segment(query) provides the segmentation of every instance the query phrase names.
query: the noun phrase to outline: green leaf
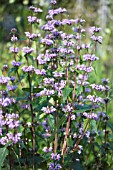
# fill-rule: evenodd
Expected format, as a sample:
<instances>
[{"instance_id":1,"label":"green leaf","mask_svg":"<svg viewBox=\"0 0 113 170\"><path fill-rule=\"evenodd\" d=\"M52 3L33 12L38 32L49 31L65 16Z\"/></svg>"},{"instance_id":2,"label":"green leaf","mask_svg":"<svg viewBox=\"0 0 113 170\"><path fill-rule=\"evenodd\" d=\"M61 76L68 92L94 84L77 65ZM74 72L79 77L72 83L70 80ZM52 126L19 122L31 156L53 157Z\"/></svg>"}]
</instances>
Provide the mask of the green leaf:
<instances>
[{"instance_id":1,"label":"green leaf","mask_svg":"<svg viewBox=\"0 0 113 170\"><path fill-rule=\"evenodd\" d=\"M51 128L54 128L54 119L53 115L49 115L48 118L48 122Z\"/></svg>"},{"instance_id":2,"label":"green leaf","mask_svg":"<svg viewBox=\"0 0 113 170\"><path fill-rule=\"evenodd\" d=\"M67 119L67 117L66 116L62 116L61 119L58 120L58 123L57 123L53 133L52 132L52 136L50 137L50 141L51 143L54 138L56 133L59 129L62 124L63 126L63 124Z\"/></svg>"},{"instance_id":3,"label":"green leaf","mask_svg":"<svg viewBox=\"0 0 113 170\"><path fill-rule=\"evenodd\" d=\"M5 159L8 154L8 150L6 146L2 148L0 148L0 170L1 170L2 167Z\"/></svg>"},{"instance_id":4,"label":"green leaf","mask_svg":"<svg viewBox=\"0 0 113 170\"><path fill-rule=\"evenodd\" d=\"M112 131L113 134L113 124L111 122L107 121L107 125Z\"/></svg>"},{"instance_id":5,"label":"green leaf","mask_svg":"<svg viewBox=\"0 0 113 170\"><path fill-rule=\"evenodd\" d=\"M73 164L72 162L71 168L74 170L84 170L80 162L74 162Z\"/></svg>"},{"instance_id":6,"label":"green leaf","mask_svg":"<svg viewBox=\"0 0 113 170\"><path fill-rule=\"evenodd\" d=\"M23 74L20 78L18 82L18 85L26 76L27 78L27 74Z\"/></svg>"},{"instance_id":7,"label":"green leaf","mask_svg":"<svg viewBox=\"0 0 113 170\"><path fill-rule=\"evenodd\" d=\"M83 91L83 87L81 86L80 85L77 89L76 96L80 95Z\"/></svg>"},{"instance_id":8,"label":"green leaf","mask_svg":"<svg viewBox=\"0 0 113 170\"><path fill-rule=\"evenodd\" d=\"M26 100L26 97L17 97L16 100L17 102L20 101Z\"/></svg>"},{"instance_id":9,"label":"green leaf","mask_svg":"<svg viewBox=\"0 0 113 170\"><path fill-rule=\"evenodd\" d=\"M8 74L8 76L9 76L18 69L16 68L11 68Z\"/></svg>"},{"instance_id":10,"label":"green leaf","mask_svg":"<svg viewBox=\"0 0 113 170\"><path fill-rule=\"evenodd\" d=\"M81 113L92 110L90 109L80 109L78 110L74 110L74 113Z\"/></svg>"},{"instance_id":11,"label":"green leaf","mask_svg":"<svg viewBox=\"0 0 113 170\"><path fill-rule=\"evenodd\" d=\"M77 112L81 112L81 113L85 111L89 111L88 110L90 111L92 109L92 105L87 105L87 104L82 106L82 105L75 104L77 105L74 106L80 110L74 110Z\"/></svg>"},{"instance_id":12,"label":"green leaf","mask_svg":"<svg viewBox=\"0 0 113 170\"><path fill-rule=\"evenodd\" d=\"M88 119L84 119L83 128L84 130L85 128L85 132L89 127ZM87 126L87 127L86 128L86 126Z\"/></svg>"},{"instance_id":13,"label":"green leaf","mask_svg":"<svg viewBox=\"0 0 113 170\"><path fill-rule=\"evenodd\" d=\"M97 125L95 120L90 120L90 125L93 131L94 131L98 136Z\"/></svg>"},{"instance_id":14,"label":"green leaf","mask_svg":"<svg viewBox=\"0 0 113 170\"><path fill-rule=\"evenodd\" d=\"M32 61L32 65L34 65L34 61L33 56L29 55L30 60Z\"/></svg>"},{"instance_id":15,"label":"green leaf","mask_svg":"<svg viewBox=\"0 0 113 170\"><path fill-rule=\"evenodd\" d=\"M63 94L63 99L64 103L65 101L69 95L72 90L72 88L66 87L65 87L62 92Z\"/></svg>"},{"instance_id":16,"label":"green leaf","mask_svg":"<svg viewBox=\"0 0 113 170\"><path fill-rule=\"evenodd\" d=\"M30 92L30 88L22 88L23 91Z\"/></svg>"}]
</instances>

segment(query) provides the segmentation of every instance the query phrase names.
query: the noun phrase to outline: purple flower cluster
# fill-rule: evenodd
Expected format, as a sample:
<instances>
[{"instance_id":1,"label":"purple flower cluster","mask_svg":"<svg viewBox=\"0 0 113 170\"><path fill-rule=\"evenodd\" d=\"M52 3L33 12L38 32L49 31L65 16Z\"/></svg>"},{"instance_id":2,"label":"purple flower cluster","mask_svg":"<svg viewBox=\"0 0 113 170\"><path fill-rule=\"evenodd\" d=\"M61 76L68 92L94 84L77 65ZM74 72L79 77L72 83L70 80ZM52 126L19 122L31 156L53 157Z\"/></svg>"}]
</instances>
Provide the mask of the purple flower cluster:
<instances>
[{"instance_id":1,"label":"purple flower cluster","mask_svg":"<svg viewBox=\"0 0 113 170\"><path fill-rule=\"evenodd\" d=\"M54 80L55 82L54 78L44 78L43 81L45 85L49 85L54 84Z\"/></svg>"},{"instance_id":2,"label":"purple flower cluster","mask_svg":"<svg viewBox=\"0 0 113 170\"><path fill-rule=\"evenodd\" d=\"M60 170L62 168L60 164L54 163L50 163L49 166L49 170Z\"/></svg>"},{"instance_id":3,"label":"purple flower cluster","mask_svg":"<svg viewBox=\"0 0 113 170\"><path fill-rule=\"evenodd\" d=\"M6 113L5 115L3 114L1 115L0 120L0 126L1 124L0 133L1 131L0 136L1 136L0 140L0 144L3 145L7 144L9 142L13 142L11 143L15 144L20 141L21 133L17 133L17 128L20 126L19 115L14 113L10 114L11 113ZM4 137L4 130L7 126L8 131ZM13 130L16 129L16 132L14 133L10 131Z\"/></svg>"},{"instance_id":4,"label":"purple flower cluster","mask_svg":"<svg viewBox=\"0 0 113 170\"><path fill-rule=\"evenodd\" d=\"M103 98L92 95L88 95L87 98L88 100L94 103L104 103L104 102Z\"/></svg>"},{"instance_id":5,"label":"purple flower cluster","mask_svg":"<svg viewBox=\"0 0 113 170\"><path fill-rule=\"evenodd\" d=\"M99 28L94 26L90 28L91 33L94 34L95 33L99 33L101 29L102 28Z\"/></svg>"},{"instance_id":6,"label":"purple flower cluster","mask_svg":"<svg viewBox=\"0 0 113 170\"><path fill-rule=\"evenodd\" d=\"M103 85L91 84L90 87L91 85L92 89L94 89L98 91L105 91L106 89Z\"/></svg>"},{"instance_id":7,"label":"purple flower cluster","mask_svg":"<svg viewBox=\"0 0 113 170\"><path fill-rule=\"evenodd\" d=\"M52 151L52 147L47 148L49 147L44 147L43 150L45 153L51 152Z\"/></svg>"},{"instance_id":8,"label":"purple flower cluster","mask_svg":"<svg viewBox=\"0 0 113 170\"><path fill-rule=\"evenodd\" d=\"M23 47L22 50L25 54L30 54L35 51L33 50L35 49L28 47Z\"/></svg>"},{"instance_id":9,"label":"purple flower cluster","mask_svg":"<svg viewBox=\"0 0 113 170\"><path fill-rule=\"evenodd\" d=\"M7 85L7 84L10 80L10 78L8 77L1 76L0 79L0 85Z\"/></svg>"},{"instance_id":10,"label":"purple flower cluster","mask_svg":"<svg viewBox=\"0 0 113 170\"><path fill-rule=\"evenodd\" d=\"M42 13L44 11L42 9L34 7L35 6L30 6L29 9L30 10L34 12L35 13Z\"/></svg>"},{"instance_id":11,"label":"purple flower cluster","mask_svg":"<svg viewBox=\"0 0 113 170\"><path fill-rule=\"evenodd\" d=\"M99 42L101 45L102 41L102 37L100 36L99 36L92 35L90 38L94 41Z\"/></svg>"},{"instance_id":12,"label":"purple flower cluster","mask_svg":"<svg viewBox=\"0 0 113 170\"><path fill-rule=\"evenodd\" d=\"M51 40L44 38L45 39L41 39L41 43L43 43L49 46L53 45L54 42Z\"/></svg>"},{"instance_id":13,"label":"purple flower cluster","mask_svg":"<svg viewBox=\"0 0 113 170\"><path fill-rule=\"evenodd\" d=\"M16 62L14 59L12 62L12 66L17 67L21 66L22 62L18 62L20 61Z\"/></svg>"},{"instance_id":14,"label":"purple flower cluster","mask_svg":"<svg viewBox=\"0 0 113 170\"><path fill-rule=\"evenodd\" d=\"M23 66L22 68L23 72L33 72L34 71L34 67L31 65L29 66Z\"/></svg>"},{"instance_id":15,"label":"purple flower cluster","mask_svg":"<svg viewBox=\"0 0 113 170\"><path fill-rule=\"evenodd\" d=\"M51 0L51 4L56 4L56 0Z\"/></svg>"},{"instance_id":16,"label":"purple flower cluster","mask_svg":"<svg viewBox=\"0 0 113 170\"><path fill-rule=\"evenodd\" d=\"M35 95L38 97L39 96L50 96L54 94L56 92L53 90L49 90L45 88L43 88L45 89Z\"/></svg>"},{"instance_id":17,"label":"purple flower cluster","mask_svg":"<svg viewBox=\"0 0 113 170\"><path fill-rule=\"evenodd\" d=\"M26 37L27 37L32 40L38 37L38 35L33 33L32 34L29 32L25 32Z\"/></svg>"},{"instance_id":18,"label":"purple flower cluster","mask_svg":"<svg viewBox=\"0 0 113 170\"><path fill-rule=\"evenodd\" d=\"M56 78L60 78L65 74L63 72L59 72L55 71L56 72L53 72L54 77Z\"/></svg>"},{"instance_id":19,"label":"purple flower cluster","mask_svg":"<svg viewBox=\"0 0 113 170\"><path fill-rule=\"evenodd\" d=\"M40 70L38 69L34 69L35 73L38 75L46 75L46 70L44 69Z\"/></svg>"},{"instance_id":20,"label":"purple flower cluster","mask_svg":"<svg viewBox=\"0 0 113 170\"><path fill-rule=\"evenodd\" d=\"M17 86L11 85L13 86L8 85L7 87L8 91L15 91L17 88Z\"/></svg>"},{"instance_id":21,"label":"purple flower cluster","mask_svg":"<svg viewBox=\"0 0 113 170\"><path fill-rule=\"evenodd\" d=\"M56 162L56 160L59 161L61 157L60 158L60 154L55 153L57 154L53 153L51 155L51 159L55 160Z\"/></svg>"},{"instance_id":22,"label":"purple flower cluster","mask_svg":"<svg viewBox=\"0 0 113 170\"><path fill-rule=\"evenodd\" d=\"M0 118L0 122L1 126L7 125L10 129L15 129L13 128L19 127L20 123L19 119L19 115L14 113L10 114L6 113L4 117L3 114Z\"/></svg>"},{"instance_id":23,"label":"purple flower cluster","mask_svg":"<svg viewBox=\"0 0 113 170\"><path fill-rule=\"evenodd\" d=\"M52 113L56 111L56 107L55 109L52 105L51 107L47 106L48 107L42 107L42 109L41 109L44 113L48 114Z\"/></svg>"},{"instance_id":24,"label":"purple flower cluster","mask_svg":"<svg viewBox=\"0 0 113 170\"><path fill-rule=\"evenodd\" d=\"M71 113L73 109L72 105L70 104L72 103L68 103L67 106L66 104L62 110L63 112L67 113Z\"/></svg>"},{"instance_id":25,"label":"purple flower cluster","mask_svg":"<svg viewBox=\"0 0 113 170\"><path fill-rule=\"evenodd\" d=\"M18 41L18 39L14 34L11 38L11 41L14 42Z\"/></svg>"},{"instance_id":26,"label":"purple flower cluster","mask_svg":"<svg viewBox=\"0 0 113 170\"><path fill-rule=\"evenodd\" d=\"M66 12L68 11L64 8L59 8L57 9L52 9L48 11L49 17L49 18L53 19L53 16L56 15Z\"/></svg>"},{"instance_id":27,"label":"purple flower cluster","mask_svg":"<svg viewBox=\"0 0 113 170\"><path fill-rule=\"evenodd\" d=\"M55 8L56 0L50 0L51 5L49 6L54 8L53 9L49 8L46 18L46 23L42 25L41 19L38 18L38 13L42 13L42 10L33 6L29 6L30 16L27 17L30 27L29 32L25 32L29 45L22 48L22 52L24 53L24 60L27 64L19 68L22 63L16 59L18 59L18 54L19 49L16 45L17 38L16 35L16 30L11 31L13 35L11 39L15 46L9 49L13 53L14 59L12 63L13 67L16 67L17 78L8 78L4 76L0 77L0 84L6 86L5 91L1 91L0 105L2 109L1 111L0 124L1 124L0 131L1 138L0 139L0 144L4 145L10 141L15 144L21 140L21 133L18 133L19 126L22 125L23 137L22 135L23 142L26 146L30 146L29 150L33 152L33 156L32 159L35 159L35 155L34 151L37 150L36 137L35 135L41 135L44 140L38 149L43 151L38 154L48 154L43 158L46 158L47 165L46 169L57 170L68 168L64 164L62 168L59 163L62 154L62 161L66 159L66 154L72 155L74 147L78 154L82 154L83 146L79 145L85 135L88 139L95 139L95 134L91 135L91 131L86 127L90 128L87 122L83 121L83 119L90 121L97 120L102 116L106 118L97 110L102 104L106 104L103 98L93 95L94 89L98 91L104 91L107 100L108 87L105 80L102 85L90 84L89 80L92 78L90 74L94 69L93 62L100 59L92 52L95 52L97 42L102 43L102 37L96 34L100 32L100 28L92 27L91 30L90 41L94 41L96 42L87 44L85 41L85 36L87 35L87 31L83 27L85 20L80 18L76 19L65 18L66 14L61 14L68 11L64 8ZM23 81L21 86L26 85L26 93L24 89L21 95L25 95L15 99L13 97L9 97L9 94L13 94L14 96L18 93L14 93L21 80L21 74L22 70L25 75L28 75L28 82ZM25 113L22 117L23 122L20 125L19 116L15 111L12 111L19 102L20 112ZM91 105L91 110L90 112L86 109ZM31 30L39 28L33 33ZM36 45L35 49L31 48L35 45L36 40ZM30 113L26 117L26 112ZM31 53L33 53L33 60L32 58ZM14 71L10 73L13 75ZM42 35L38 34L39 31Z\"/></svg>"},{"instance_id":28,"label":"purple flower cluster","mask_svg":"<svg viewBox=\"0 0 113 170\"><path fill-rule=\"evenodd\" d=\"M5 98L0 98L0 105L4 107L6 107L14 103L15 103L15 99L14 98L4 97Z\"/></svg>"},{"instance_id":29,"label":"purple flower cluster","mask_svg":"<svg viewBox=\"0 0 113 170\"><path fill-rule=\"evenodd\" d=\"M52 161L49 165L49 170L60 170L62 168L60 164L58 163L57 163L60 159L60 157L61 159L60 154L55 153L57 154L53 153L51 154L51 158L54 162L52 164Z\"/></svg>"},{"instance_id":30,"label":"purple flower cluster","mask_svg":"<svg viewBox=\"0 0 113 170\"><path fill-rule=\"evenodd\" d=\"M98 119L98 115L95 113L90 113L84 112L83 115L84 116L89 119L93 119L96 120Z\"/></svg>"},{"instance_id":31,"label":"purple flower cluster","mask_svg":"<svg viewBox=\"0 0 113 170\"><path fill-rule=\"evenodd\" d=\"M89 67L83 64L81 65L77 65L77 67L76 68L81 71L84 71L88 73L92 72L94 69L92 66L89 66Z\"/></svg>"},{"instance_id":32,"label":"purple flower cluster","mask_svg":"<svg viewBox=\"0 0 113 170\"><path fill-rule=\"evenodd\" d=\"M18 53L19 52L19 48L17 47L10 47L10 52L14 53Z\"/></svg>"},{"instance_id":33,"label":"purple flower cluster","mask_svg":"<svg viewBox=\"0 0 113 170\"><path fill-rule=\"evenodd\" d=\"M83 55L83 61L89 61L87 60L92 61L99 60L99 58L94 55L96 54L87 54Z\"/></svg>"},{"instance_id":34,"label":"purple flower cluster","mask_svg":"<svg viewBox=\"0 0 113 170\"><path fill-rule=\"evenodd\" d=\"M31 24L36 22L37 18L36 16L28 16L27 19L28 17L28 22L31 23Z\"/></svg>"},{"instance_id":35,"label":"purple flower cluster","mask_svg":"<svg viewBox=\"0 0 113 170\"><path fill-rule=\"evenodd\" d=\"M9 142L12 142L14 144L18 143L21 139L20 137L23 135L21 133L17 133L13 134L14 133L10 132L8 133L7 133L5 137L1 137L0 140L1 145L5 145Z\"/></svg>"}]
</instances>

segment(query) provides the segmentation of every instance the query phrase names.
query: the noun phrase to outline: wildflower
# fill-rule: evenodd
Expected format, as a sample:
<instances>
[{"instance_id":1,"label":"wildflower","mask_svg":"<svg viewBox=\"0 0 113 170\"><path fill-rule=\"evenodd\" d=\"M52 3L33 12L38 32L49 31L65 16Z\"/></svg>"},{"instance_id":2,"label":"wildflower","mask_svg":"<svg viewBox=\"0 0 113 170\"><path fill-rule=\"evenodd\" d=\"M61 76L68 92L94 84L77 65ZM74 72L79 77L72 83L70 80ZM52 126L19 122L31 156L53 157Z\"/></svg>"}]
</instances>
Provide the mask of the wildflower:
<instances>
[{"instance_id":1,"label":"wildflower","mask_svg":"<svg viewBox=\"0 0 113 170\"><path fill-rule=\"evenodd\" d=\"M94 34L95 33L99 33L101 29L102 28L99 28L94 26L90 28L91 33Z\"/></svg>"},{"instance_id":2,"label":"wildflower","mask_svg":"<svg viewBox=\"0 0 113 170\"><path fill-rule=\"evenodd\" d=\"M92 55L90 54L86 54L84 55L83 56L83 61L89 61L87 60L92 61L98 60L100 59L93 54Z\"/></svg>"},{"instance_id":3,"label":"wildflower","mask_svg":"<svg viewBox=\"0 0 113 170\"><path fill-rule=\"evenodd\" d=\"M92 102L97 103L95 102L99 103L98 102L100 103L104 103L104 100L100 97L95 96L93 95L94 96L88 95L87 98L89 100Z\"/></svg>"},{"instance_id":4,"label":"wildflower","mask_svg":"<svg viewBox=\"0 0 113 170\"><path fill-rule=\"evenodd\" d=\"M0 84L3 85L4 84L5 85L9 82L10 78L8 77L1 76L0 79Z\"/></svg>"},{"instance_id":5,"label":"wildflower","mask_svg":"<svg viewBox=\"0 0 113 170\"><path fill-rule=\"evenodd\" d=\"M52 151L52 147L47 148L49 147L44 147L43 150L45 153L51 152Z\"/></svg>"},{"instance_id":6,"label":"wildflower","mask_svg":"<svg viewBox=\"0 0 113 170\"><path fill-rule=\"evenodd\" d=\"M3 105L1 106L6 107L14 103L15 103L15 102L14 98L11 98L7 97L3 99L0 99L0 105Z\"/></svg>"},{"instance_id":7,"label":"wildflower","mask_svg":"<svg viewBox=\"0 0 113 170\"><path fill-rule=\"evenodd\" d=\"M14 42L18 41L18 39L14 34L11 38L11 41Z\"/></svg>"},{"instance_id":8,"label":"wildflower","mask_svg":"<svg viewBox=\"0 0 113 170\"><path fill-rule=\"evenodd\" d=\"M7 86L8 91L15 91L17 88L17 86Z\"/></svg>"},{"instance_id":9,"label":"wildflower","mask_svg":"<svg viewBox=\"0 0 113 170\"><path fill-rule=\"evenodd\" d=\"M49 170L60 170L62 168L60 164L54 163L50 163L49 166Z\"/></svg>"},{"instance_id":10,"label":"wildflower","mask_svg":"<svg viewBox=\"0 0 113 170\"><path fill-rule=\"evenodd\" d=\"M19 52L19 48L17 47L10 47L10 51L14 53L18 53Z\"/></svg>"},{"instance_id":11,"label":"wildflower","mask_svg":"<svg viewBox=\"0 0 113 170\"><path fill-rule=\"evenodd\" d=\"M55 78L59 78L63 76L65 74L63 72L59 72L55 71L56 72L53 72Z\"/></svg>"},{"instance_id":12,"label":"wildflower","mask_svg":"<svg viewBox=\"0 0 113 170\"><path fill-rule=\"evenodd\" d=\"M31 24L36 22L37 18L36 16L28 16L27 19L28 17L28 22L31 23Z\"/></svg>"},{"instance_id":13,"label":"wildflower","mask_svg":"<svg viewBox=\"0 0 113 170\"><path fill-rule=\"evenodd\" d=\"M34 70L37 75L46 75L46 70L45 69L39 70L40 69L36 69Z\"/></svg>"},{"instance_id":14,"label":"wildflower","mask_svg":"<svg viewBox=\"0 0 113 170\"><path fill-rule=\"evenodd\" d=\"M98 115L95 113L90 113L84 112L83 114L86 118L91 119L97 120L98 119Z\"/></svg>"},{"instance_id":15,"label":"wildflower","mask_svg":"<svg viewBox=\"0 0 113 170\"><path fill-rule=\"evenodd\" d=\"M47 106L48 107L44 107L41 109L44 113L48 114L52 113L56 111L56 107L55 109L52 105L51 107Z\"/></svg>"},{"instance_id":16,"label":"wildflower","mask_svg":"<svg viewBox=\"0 0 113 170\"><path fill-rule=\"evenodd\" d=\"M50 96L54 94L55 93L54 90L49 90L45 88L43 88L45 89L35 95L38 97L39 96Z\"/></svg>"},{"instance_id":17,"label":"wildflower","mask_svg":"<svg viewBox=\"0 0 113 170\"><path fill-rule=\"evenodd\" d=\"M90 37L91 39L97 42L102 43L102 37L100 36L96 36L94 35Z\"/></svg>"},{"instance_id":18,"label":"wildflower","mask_svg":"<svg viewBox=\"0 0 113 170\"><path fill-rule=\"evenodd\" d=\"M83 65L77 65L76 69L77 68L79 70L84 71L88 73L92 72L94 69L94 68L90 66L88 68L86 65L82 64Z\"/></svg>"},{"instance_id":19,"label":"wildflower","mask_svg":"<svg viewBox=\"0 0 113 170\"><path fill-rule=\"evenodd\" d=\"M29 54L33 52L35 50L33 48L25 47L23 47L22 50L25 54Z\"/></svg>"},{"instance_id":20,"label":"wildflower","mask_svg":"<svg viewBox=\"0 0 113 170\"><path fill-rule=\"evenodd\" d=\"M25 32L26 37L27 37L32 40L38 37L38 35L33 33L31 35L29 32Z\"/></svg>"},{"instance_id":21,"label":"wildflower","mask_svg":"<svg viewBox=\"0 0 113 170\"><path fill-rule=\"evenodd\" d=\"M60 158L60 154L55 153L57 154L53 153L52 152L51 157L53 160L58 160L59 161L61 157Z\"/></svg>"},{"instance_id":22,"label":"wildflower","mask_svg":"<svg viewBox=\"0 0 113 170\"><path fill-rule=\"evenodd\" d=\"M105 87L101 85L91 84L90 87L91 85L92 89L94 89L98 91L105 91L107 89Z\"/></svg>"},{"instance_id":23,"label":"wildflower","mask_svg":"<svg viewBox=\"0 0 113 170\"><path fill-rule=\"evenodd\" d=\"M53 84L54 89L59 91L60 90L64 88L66 84L66 81L64 80L62 80L58 83Z\"/></svg>"},{"instance_id":24,"label":"wildflower","mask_svg":"<svg viewBox=\"0 0 113 170\"><path fill-rule=\"evenodd\" d=\"M69 102L67 105L66 104L62 110L63 111L66 113L66 112L69 113L67 112L72 112L73 108Z\"/></svg>"},{"instance_id":25,"label":"wildflower","mask_svg":"<svg viewBox=\"0 0 113 170\"><path fill-rule=\"evenodd\" d=\"M51 0L51 4L56 4L56 0Z\"/></svg>"},{"instance_id":26,"label":"wildflower","mask_svg":"<svg viewBox=\"0 0 113 170\"><path fill-rule=\"evenodd\" d=\"M10 77L10 81L13 81L11 82L15 81L16 77L15 76L11 76L13 77Z\"/></svg>"},{"instance_id":27,"label":"wildflower","mask_svg":"<svg viewBox=\"0 0 113 170\"><path fill-rule=\"evenodd\" d=\"M12 62L12 66L17 67L18 67L23 63L21 62L16 62L14 59Z\"/></svg>"},{"instance_id":28,"label":"wildflower","mask_svg":"<svg viewBox=\"0 0 113 170\"><path fill-rule=\"evenodd\" d=\"M34 67L31 65L29 66L23 66L22 69L24 72L33 72L34 71Z\"/></svg>"},{"instance_id":29,"label":"wildflower","mask_svg":"<svg viewBox=\"0 0 113 170\"><path fill-rule=\"evenodd\" d=\"M53 41L45 38L46 39L41 39L41 42L49 46L53 45Z\"/></svg>"},{"instance_id":30,"label":"wildflower","mask_svg":"<svg viewBox=\"0 0 113 170\"><path fill-rule=\"evenodd\" d=\"M43 80L45 85L49 85L54 83L54 78L44 78Z\"/></svg>"}]
</instances>

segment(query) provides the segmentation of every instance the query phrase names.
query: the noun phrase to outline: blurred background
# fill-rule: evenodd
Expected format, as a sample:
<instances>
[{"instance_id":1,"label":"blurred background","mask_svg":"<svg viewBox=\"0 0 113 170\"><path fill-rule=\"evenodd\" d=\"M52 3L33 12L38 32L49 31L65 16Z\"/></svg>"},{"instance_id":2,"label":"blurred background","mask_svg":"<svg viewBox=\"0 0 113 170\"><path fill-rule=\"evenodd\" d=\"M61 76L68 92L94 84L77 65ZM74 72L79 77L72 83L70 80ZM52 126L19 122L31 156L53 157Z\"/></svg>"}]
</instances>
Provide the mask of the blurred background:
<instances>
[{"instance_id":1,"label":"blurred background","mask_svg":"<svg viewBox=\"0 0 113 170\"><path fill-rule=\"evenodd\" d=\"M110 78L111 84L113 83L113 0L57 0L57 6L60 7L65 7L68 11L70 18L77 18L81 16L82 18L86 20L86 23L87 27L92 26L97 26L102 28L101 35L102 37L103 35L103 42L97 52L100 58L97 69L98 79L106 78ZM28 23L26 18L29 14L28 7L32 5L42 8L44 12L42 13L40 17L44 19L48 8L50 8L50 0L0 0L0 62L0 68L3 64L7 64L11 60L11 55L9 55L9 47L11 46L10 39L10 32L11 28L17 28L19 37L25 37L25 36L24 32L29 30L27 30Z\"/></svg>"}]
</instances>

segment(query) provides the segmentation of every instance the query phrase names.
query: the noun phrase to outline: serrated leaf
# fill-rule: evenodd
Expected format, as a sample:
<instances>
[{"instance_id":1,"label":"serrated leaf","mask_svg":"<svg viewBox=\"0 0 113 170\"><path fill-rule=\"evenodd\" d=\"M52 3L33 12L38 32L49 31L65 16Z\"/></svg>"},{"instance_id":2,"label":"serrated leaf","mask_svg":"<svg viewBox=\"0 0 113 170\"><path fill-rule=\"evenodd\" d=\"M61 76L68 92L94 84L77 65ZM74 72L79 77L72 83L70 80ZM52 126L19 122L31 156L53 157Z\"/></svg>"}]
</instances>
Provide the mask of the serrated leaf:
<instances>
[{"instance_id":1,"label":"serrated leaf","mask_svg":"<svg viewBox=\"0 0 113 170\"><path fill-rule=\"evenodd\" d=\"M26 76L27 78L27 74L25 74L21 76L18 82L18 85Z\"/></svg>"},{"instance_id":2,"label":"serrated leaf","mask_svg":"<svg viewBox=\"0 0 113 170\"><path fill-rule=\"evenodd\" d=\"M8 74L9 78L11 74L17 70L17 68L11 68Z\"/></svg>"},{"instance_id":3,"label":"serrated leaf","mask_svg":"<svg viewBox=\"0 0 113 170\"><path fill-rule=\"evenodd\" d=\"M107 125L112 131L113 134L113 124L111 122L107 121Z\"/></svg>"},{"instance_id":4,"label":"serrated leaf","mask_svg":"<svg viewBox=\"0 0 113 170\"><path fill-rule=\"evenodd\" d=\"M90 125L93 131L94 131L98 136L97 125L95 120L90 120Z\"/></svg>"},{"instance_id":5,"label":"serrated leaf","mask_svg":"<svg viewBox=\"0 0 113 170\"><path fill-rule=\"evenodd\" d=\"M71 166L72 169L75 170L84 170L81 163L79 162L74 162Z\"/></svg>"},{"instance_id":6,"label":"serrated leaf","mask_svg":"<svg viewBox=\"0 0 113 170\"><path fill-rule=\"evenodd\" d=\"M51 115L49 115L48 118L48 122L51 128L54 128L54 117Z\"/></svg>"},{"instance_id":7,"label":"serrated leaf","mask_svg":"<svg viewBox=\"0 0 113 170\"><path fill-rule=\"evenodd\" d=\"M75 107L81 110L91 110L92 109L92 105L86 105L88 104L84 105L80 105L76 104Z\"/></svg>"},{"instance_id":8,"label":"serrated leaf","mask_svg":"<svg viewBox=\"0 0 113 170\"><path fill-rule=\"evenodd\" d=\"M77 89L76 96L80 95L83 91L83 87L81 86L80 85Z\"/></svg>"},{"instance_id":9,"label":"serrated leaf","mask_svg":"<svg viewBox=\"0 0 113 170\"><path fill-rule=\"evenodd\" d=\"M32 64L33 65L34 65L34 61L33 56L29 55L30 60L31 58Z\"/></svg>"},{"instance_id":10,"label":"serrated leaf","mask_svg":"<svg viewBox=\"0 0 113 170\"><path fill-rule=\"evenodd\" d=\"M50 138L50 143L54 138L56 133L59 129L62 124L67 120L67 117L66 116L62 116L61 119L59 119L57 124L54 130L54 132L53 132L51 137Z\"/></svg>"},{"instance_id":11,"label":"serrated leaf","mask_svg":"<svg viewBox=\"0 0 113 170\"><path fill-rule=\"evenodd\" d=\"M85 128L85 132L89 127L89 122L88 124L89 120L90 119L84 119L83 128L84 130Z\"/></svg>"},{"instance_id":12,"label":"serrated leaf","mask_svg":"<svg viewBox=\"0 0 113 170\"><path fill-rule=\"evenodd\" d=\"M8 150L6 146L2 148L0 148L0 170L1 170L2 167L5 159L8 154Z\"/></svg>"},{"instance_id":13,"label":"serrated leaf","mask_svg":"<svg viewBox=\"0 0 113 170\"><path fill-rule=\"evenodd\" d=\"M62 90L63 95L63 99L64 103L65 101L69 95L72 90L72 88L66 87Z\"/></svg>"},{"instance_id":14,"label":"serrated leaf","mask_svg":"<svg viewBox=\"0 0 113 170\"><path fill-rule=\"evenodd\" d=\"M81 113L92 110L90 109L80 109L78 110L74 110L74 113Z\"/></svg>"}]
</instances>

